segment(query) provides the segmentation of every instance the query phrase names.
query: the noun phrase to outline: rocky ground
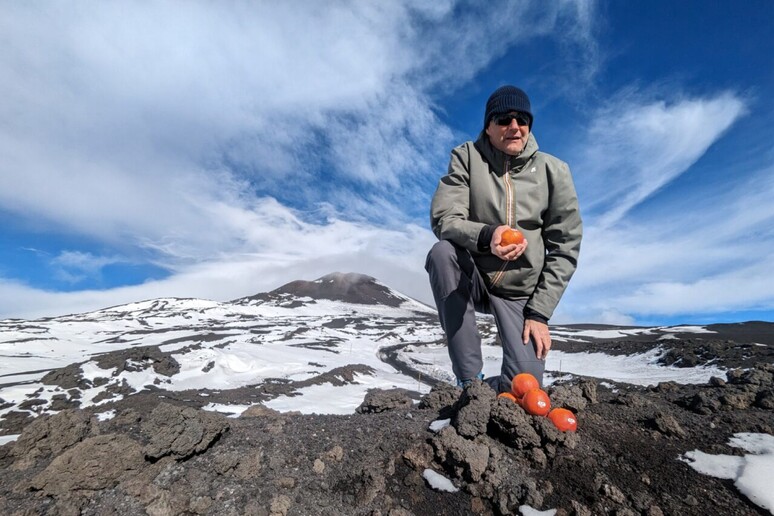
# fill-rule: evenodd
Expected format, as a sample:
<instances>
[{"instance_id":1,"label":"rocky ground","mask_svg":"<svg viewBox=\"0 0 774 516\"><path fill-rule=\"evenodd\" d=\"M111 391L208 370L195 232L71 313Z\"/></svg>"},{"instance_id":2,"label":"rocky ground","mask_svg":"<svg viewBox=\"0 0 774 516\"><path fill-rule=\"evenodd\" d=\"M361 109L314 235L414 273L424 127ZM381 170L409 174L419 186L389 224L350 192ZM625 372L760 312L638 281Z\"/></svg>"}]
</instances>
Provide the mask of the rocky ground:
<instances>
[{"instance_id":1,"label":"rocky ground","mask_svg":"<svg viewBox=\"0 0 774 516\"><path fill-rule=\"evenodd\" d=\"M237 419L202 410L182 392L171 398L157 392L143 392L112 404L116 417L99 422L93 409L70 409L26 423L19 439L0 448L0 514L126 514L253 514L258 515L331 514L404 515L413 514L518 514L521 504L569 515L767 514L739 493L731 481L701 475L677 457L696 448L709 453L740 454L726 442L736 432L774 432L774 371L768 346L752 346L742 354L721 342L711 358L697 348L713 345L704 341L673 348L692 352L698 361L721 360L726 349L728 361L751 368L730 370L726 378L714 378L707 385L689 386L666 383L647 388L618 385L608 389L592 379L576 378L549 389L553 404L576 410L579 420L578 433L561 434L544 418L531 417L480 382L462 390L440 383L416 404L410 392L373 390L355 415L343 416L280 414L257 404ZM423 476L428 468L445 475L460 489L456 493L431 489ZM260 401L262 395L245 388L232 392L232 402ZM436 433L428 428L432 421L449 418L452 424ZM336 376L346 382L346 370Z\"/></svg>"}]
</instances>

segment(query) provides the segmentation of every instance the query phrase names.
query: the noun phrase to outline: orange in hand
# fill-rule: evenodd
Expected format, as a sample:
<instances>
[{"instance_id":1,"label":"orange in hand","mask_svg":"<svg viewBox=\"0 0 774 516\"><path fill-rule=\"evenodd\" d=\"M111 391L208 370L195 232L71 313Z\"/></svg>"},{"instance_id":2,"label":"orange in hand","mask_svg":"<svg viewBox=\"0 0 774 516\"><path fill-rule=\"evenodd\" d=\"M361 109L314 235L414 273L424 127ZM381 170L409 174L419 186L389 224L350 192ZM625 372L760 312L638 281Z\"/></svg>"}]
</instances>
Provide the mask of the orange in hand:
<instances>
[{"instance_id":1,"label":"orange in hand","mask_svg":"<svg viewBox=\"0 0 774 516\"><path fill-rule=\"evenodd\" d=\"M540 389L533 389L526 393L522 399L522 406L526 412L532 415L545 416L549 413L551 407L549 398L546 392Z\"/></svg>"},{"instance_id":2,"label":"orange in hand","mask_svg":"<svg viewBox=\"0 0 774 516\"><path fill-rule=\"evenodd\" d=\"M518 230L512 229L507 229L502 233L501 237L500 246L506 246L514 244L520 244L524 241L524 237L522 233Z\"/></svg>"},{"instance_id":3,"label":"orange in hand","mask_svg":"<svg viewBox=\"0 0 774 516\"><path fill-rule=\"evenodd\" d=\"M570 410L562 408L555 408L547 415L554 425L561 431L566 432L566 431L575 432L577 428L577 420L574 414Z\"/></svg>"},{"instance_id":4,"label":"orange in hand","mask_svg":"<svg viewBox=\"0 0 774 516\"><path fill-rule=\"evenodd\" d=\"M531 390L540 388L538 381L531 373L521 373L514 376L512 380L512 386L511 393L517 398L522 398L525 394Z\"/></svg>"},{"instance_id":5,"label":"orange in hand","mask_svg":"<svg viewBox=\"0 0 774 516\"><path fill-rule=\"evenodd\" d=\"M504 392L504 393L497 394L499 398L505 398L515 403L519 403L517 399L513 394L508 392Z\"/></svg>"}]
</instances>

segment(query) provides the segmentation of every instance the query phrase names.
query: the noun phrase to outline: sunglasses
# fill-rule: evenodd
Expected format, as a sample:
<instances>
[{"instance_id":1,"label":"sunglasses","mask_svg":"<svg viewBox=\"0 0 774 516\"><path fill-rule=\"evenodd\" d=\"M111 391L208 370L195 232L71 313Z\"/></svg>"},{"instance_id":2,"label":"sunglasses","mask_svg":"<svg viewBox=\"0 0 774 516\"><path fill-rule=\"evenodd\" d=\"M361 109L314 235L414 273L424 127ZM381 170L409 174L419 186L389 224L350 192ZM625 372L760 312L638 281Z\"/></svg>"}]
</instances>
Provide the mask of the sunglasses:
<instances>
[{"instance_id":1,"label":"sunglasses","mask_svg":"<svg viewBox=\"0 0 774 516\"><path fill-rule=\"evenodd\" d=\"M495 123L500 126L509 126L514 119L519 126L528 126L530 120L528 115L521 113L515 114L509 114L497 115L494 119Z\"/></svg>"}]
</instances>

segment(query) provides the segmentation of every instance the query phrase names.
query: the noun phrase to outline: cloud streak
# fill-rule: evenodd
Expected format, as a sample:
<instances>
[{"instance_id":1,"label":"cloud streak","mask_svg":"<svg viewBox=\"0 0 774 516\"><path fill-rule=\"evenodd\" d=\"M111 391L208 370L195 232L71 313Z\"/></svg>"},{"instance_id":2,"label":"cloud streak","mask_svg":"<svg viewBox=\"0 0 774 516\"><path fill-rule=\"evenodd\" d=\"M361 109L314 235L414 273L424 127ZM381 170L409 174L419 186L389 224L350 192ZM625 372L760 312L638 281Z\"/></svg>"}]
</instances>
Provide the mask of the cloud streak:
<instances>
[{"instance_id":1,"label":"cloud streak","mask_svg":"<svg viewBox=\"0 0 774 516\"><path fill-rule=\"evenodd\" d=\"M587 202L587 209L599 228L609 228L623 219L629 211L689 169L747 110L745 100L729 91L715 96L704 98L684 98L668 102L663 100L645 101L642 96L622 95L621 99L615 100L595 115L587 140L590 144L583 150L582 169L586 173L581 182Z\"/></svg>"},{"instance_id":2,"label":"cloud streak","mask_svg":"<svg viewBox=\"0 0 774 516\"><path fill-rule=\"evenodd\" d=\"M77 284L90 277L98 277L101 271L105 266L122 263L124 260L117 257L101 256L97 256L91 253L75 251L64 251L50 261L50 265L53 267L55 275L64 281L71 284Z\"/></svg>"},{"instance_id":3,"label":"cloud streak","mask_svg":"<svg viewBox=\"0 0 774 516\"><path fill-rule=\"evenodd\" d=\"M578 272L572 281L563 316L580 322L605 313L609 321L623 323L656 315L694 314L774 309L774 293L766 279L774 263L770 252L774 245L774 207L769 200L774 196L774 168L768 166L745 178L734 177L712 189L704 190L660 206L659 212L643 220L627 220L612 228L593 226L586 233Z\"/></svg>"}]
</instances>

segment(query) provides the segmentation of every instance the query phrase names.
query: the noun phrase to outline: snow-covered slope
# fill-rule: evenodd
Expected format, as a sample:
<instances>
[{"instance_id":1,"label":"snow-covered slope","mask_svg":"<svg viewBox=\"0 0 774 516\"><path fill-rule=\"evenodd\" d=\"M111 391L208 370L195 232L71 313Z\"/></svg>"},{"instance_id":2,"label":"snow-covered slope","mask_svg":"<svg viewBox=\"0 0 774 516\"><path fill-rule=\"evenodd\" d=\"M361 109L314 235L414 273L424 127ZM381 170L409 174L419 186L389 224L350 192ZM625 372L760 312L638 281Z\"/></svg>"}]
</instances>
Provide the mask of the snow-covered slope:
<instances>
[{"instance_id":1,"label":"snow-covered slope","mask_svg":"<svg viewBox=\"0 0 774 516\"><path fill-rule=\"evenodd\" d=\"M177 391L192 389L224 390L260 384L269 379L296 382L310 379L334 369L355 364L364 366L352 394L332 403L334 411L352 411L361 401L367 387L394 387L417 388L417 381L402 374L379 359L379 349L406 342L434 342L441 338L432 308L392 291L368 276L336 274L311 282L295 282L269 294L223 303L194 299L157 299L113 307L89 313L30 321L18 320L0 321L0 418L16 411L38 414L72 404L82 407L107 403L147 388ZM51 372L75 363L68 373ZM308 292L316 297L298 296L294 291Z\"/></svg>"},{"instance_id":2,"label":"snow-covered slope","mask_svg":"<svg viewBox=\"0 0 774 516\"><path fill-rule=\"evenodd\" d=\"M82 314L35 320L0 320L0 425L69 407L105 405L140 392L188 392L209 408L236 414L249 405L223 394L234 389L253 388L255 400L279 410L325 413L351 413L359 405L368 389L397 387L425 393L435 381L455 381L435 310L395 291L368 276L334 273L312 282L297 281L267 293L223 303L197 299L168 298L143 301ZM645 385L672 379L682 383L703 382L724 372L719 366L666 367L658 362L665 350L651 344L692 335L713 335L706 327L636 328L591 327L587 326L552 328L558 349L550 354L547 365L552 377L571 373ZM486 375L495 375L499 369L501 352L496 342L496 329L492 317L481 317L480 328L483 339ZM652 345L608 356L603 349L589 349L589 344L615 339L640 339Z\"/></svg>"}]
</instances>

